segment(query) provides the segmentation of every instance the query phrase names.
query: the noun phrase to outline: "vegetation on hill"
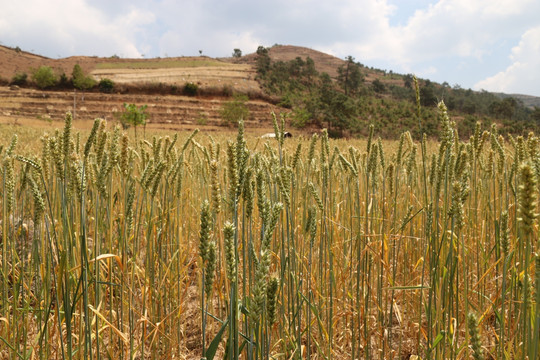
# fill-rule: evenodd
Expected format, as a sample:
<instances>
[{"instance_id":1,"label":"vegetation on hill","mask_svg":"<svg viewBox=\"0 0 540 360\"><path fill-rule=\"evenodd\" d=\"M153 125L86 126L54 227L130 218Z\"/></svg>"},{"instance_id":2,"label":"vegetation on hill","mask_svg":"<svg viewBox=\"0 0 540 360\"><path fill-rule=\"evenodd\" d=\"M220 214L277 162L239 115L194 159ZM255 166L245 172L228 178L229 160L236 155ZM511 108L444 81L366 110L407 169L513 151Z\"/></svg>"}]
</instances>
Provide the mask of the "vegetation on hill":
<instances>
[{"instance_id":1,"label":"vegetation on hill","mask_svg":"<svg viewBox=\"0 0 540 360\"><path fill-rule=\"evenodd\" d=\"M84 91L90 91L96 89L102 92L111 92L114 87L114 83L110 79L105 79L99 83L89 75L85 74L83 70L79 64L75 64L70 78L65 73L61 73L49 66L43 65L36 69L31 69L31 82L26 72L19 72L14 75L9 83L11 85L35 87L42 90L53 90L76 89Z\"/></svg>"},{"instance_id":2,"label":"vegetation on hill","mask_svg":"<svg viewBox=\"0 0 540 360\"><path fill-rule=\"evenodd\" d=\"M81 90L87 90L91 89L96 86L97 82L90 76L85 74L84 73L80 65L76 64L73 69L72 74L72 83L75 88Z\"/></svg>"},{"instance_id":3,"label":"vegetation on hill","mask_svg":"<svg viewBox=\"0 0 540 360\"><path fill-rule=\"evenodd\" d=\"M54 72L53 69L47 66L41 66L32 73L32 79L38 88L43 89L49 88L55 85L58 81L57 76Z\"/></svg>"},{"instance_id":4,"label":"vegetation on hill","mask_svg":"<svg viewBox=\"0 0 540 360\"><path fill-rule=\"evenodd\" d=\"M479 121L483 128L487 128L493 123L497 123L503 132L521 134L540 128L540 109L527 107L518 99L513 97L502 98L486 91L477 92L457 86L451 87L446 83L440 85L429 80L418 79L420 103L424 107L422 122L418 121L416 113L414 83L413 74L402 75L365 67L350 56L337 70L338 77L332 78L326 72L317 72L313 59L300 57L287 61L272 59L268 48L260 46L257 51L256 65L258 76L264 90L269 94L279 97L281 106L291 109L290 118L293 126L300 127L310 126L327 127L333 136L367 134L368 125L372 124L385 137L396 137L405 129L410 129L414 136L418 137L422 132L432 137L438 133L437 118L435 109L439 100L444 100L448 108L456 116L457 126L461 137L470 137ZM367 81L368 74L374 80Z\"/></svg>"}]
</instances>

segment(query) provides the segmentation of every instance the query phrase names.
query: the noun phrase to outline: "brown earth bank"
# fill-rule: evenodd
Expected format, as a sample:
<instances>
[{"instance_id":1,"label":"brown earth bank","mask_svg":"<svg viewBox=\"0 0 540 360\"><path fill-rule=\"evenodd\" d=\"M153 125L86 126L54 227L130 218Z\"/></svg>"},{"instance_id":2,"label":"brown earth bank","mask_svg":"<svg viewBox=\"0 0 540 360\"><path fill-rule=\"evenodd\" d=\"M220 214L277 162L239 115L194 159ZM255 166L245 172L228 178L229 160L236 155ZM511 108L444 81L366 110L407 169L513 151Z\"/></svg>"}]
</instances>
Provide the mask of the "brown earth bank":
<instances>
[{"instance_id":1,"label":"brown earth bank","mask_svg":"<svg viewBox=\"0 0 540 360\"><path fill-rule=\"evenodd\" d=\"M118 121L117 115L123 110L123 103L133 103L139 105L148 104L147 111L149 115L148 126L153 128L188 131L197 128L210 131L226 131L231 130L223 122L220 112L227 98L193 97L169 95L121 94L105 94L94 92L86 93L71 91L43 91L22 88L14 90L4 86L0 88L0 123L16 124L25 125L29 123L46 126L49 122L63 121L66 112L71 112L76 120L92 120L96 118L102 118L111 122ZM272 112L278 114L284 110L270 103L258 100L249 100L247 104L250 115L245 121L247 132L262 133L271 130Z\"/></svg>"}]
</instances>

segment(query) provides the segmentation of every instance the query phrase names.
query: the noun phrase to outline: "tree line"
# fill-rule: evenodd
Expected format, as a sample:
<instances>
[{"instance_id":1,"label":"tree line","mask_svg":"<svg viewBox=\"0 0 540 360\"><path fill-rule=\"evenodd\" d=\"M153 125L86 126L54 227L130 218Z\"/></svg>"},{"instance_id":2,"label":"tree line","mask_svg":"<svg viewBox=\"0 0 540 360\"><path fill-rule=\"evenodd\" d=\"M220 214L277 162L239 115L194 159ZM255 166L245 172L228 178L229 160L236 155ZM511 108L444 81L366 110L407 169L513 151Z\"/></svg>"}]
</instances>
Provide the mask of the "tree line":
<instances>
[{"instance_id":1,"label":"tree line","mask_svg":"<svg viewBox=\"0 0 540 360\"><path fill-rule=\"evenodd\" d=\"M297 127L316 126L327 127L330 134L334 136L365 134L369 124L373 124L384 136L393 137L398 135L405 129L415 129L412 133L425 133L429 136L435 136L439 133L436 108L439 101L443 100L456 119L458 128L462 137L469 137L474 131L477 121L486 129L493 123L497 123L503 132L518 134L540 129L540 108L528 108L519 100L512 97L502 98L493 93L462 88L458 86L451 87L446 83L438 84L426 79L417 79L418 93L422 109L420 122L416 106L416 88L412 74L401 75L376 69L369 69L350 56L346 57L344 63L337 68L337 76L333 78L327 73L317 71L313 59L297 57L289 61L273 61L270 56L270 49L260 46L257 50L256 66L258 79L267 93L278 97L280 105L291 110L289 115L292 125ZM369 81L365 81L368 75L377 77Z\"/></svg>"},{"instance_id":2,"label":"tree line","mask_svg":"<svg viewBox=\"0 0 540 360\"><path fill-rule=\"evenodd\" d=\"M30 71L30 78L27 72L20 72L15 74L10 81L10 85L25 86L33 85L42 90L49 89L66 89L73 88L83 91L87 91L97 87L101 92L110 93L114 90L114 81L105 78L97 81L92 77L84 72L82 68L79 64L75 64L70 77L65 72L57 73L52 67L44 65Z\"/></svg>"}]
</instances>

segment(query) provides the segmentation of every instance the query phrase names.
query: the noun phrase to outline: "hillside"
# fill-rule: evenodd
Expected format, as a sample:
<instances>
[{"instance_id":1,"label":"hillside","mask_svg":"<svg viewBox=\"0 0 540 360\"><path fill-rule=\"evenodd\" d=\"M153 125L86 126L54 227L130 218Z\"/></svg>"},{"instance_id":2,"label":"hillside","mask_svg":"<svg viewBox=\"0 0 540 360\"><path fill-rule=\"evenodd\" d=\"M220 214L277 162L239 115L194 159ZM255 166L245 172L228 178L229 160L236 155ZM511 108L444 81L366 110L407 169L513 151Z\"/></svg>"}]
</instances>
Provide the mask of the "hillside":
<instances>
[{"instance_id":1,"label":"hillside","mask_svg":"<svg viewBox=\"0 0 540 360\"><path fill-rule=\"evenodd\" d=\"M516 94L512 94L496 93L496 95L503 99L505 98L512 97L522 102L526 107L530 108L539 107L540 109L540 97L530 96L531 95Z\"/></svg>"},{"instance_id":2,"label":"hillside","mask_svg":"<svg viewBox=\"0 0 540 360\"><path fill-rule=\"evenodd\" d=\"M74 92L70 82L45 91L33 90L31 84L1 89L0 122L19 122L25 119L61 119L66 111L75 111L82 119L91 120L96 116L113 118L112 112L120 111L123 103L147 104L151 123L178 128L203 127L214 128L222 125L221 110L235 92L245 94L250 98L245 104L251 112L247 122L262 130L271 128L271 111L287 112L292 125L305 128L333 127L336 135L352 135L365 133L368 123L373 123L383 136L392 137L418 123L415 119L414 93L411 75L402 75L367 67L350 59L346 61L309 48L287 45L276 45L269 48L263 48L267 63L261 68L261 56L258 52L237 58L181 57L146 59L122 59L115 56L108 58L75 56L61 59L51 59L17 49L0 46L0 84L8 85L16 74L27 73L29 81L33 70L43 65L51 67L57 75L65 74L69 80L74 66L78 63L85 73L97 80L110 79L116 84L111 94L100 94L97 88L85 93ZM538 115L533 106L540 106L540 98L530 96L497 94L452 88L419 78L420 91L425 125L420 129L416 125L414 131L426 132L430 136L435 135L438 127L434 107L439 99L444 99L451 113L459 122L461 136L468 136L478 121L482 121L484 129L495 121L508 132L519 133L526 132L530 126L529 120ZM357 71L358 79L355 85L347 85L343 77L350 70ZM196 92L188 95L183 89L188 83L195 85ZM308 78L295 71L310 71ZM325 83L324 73L329 75L329 82ZM517 101L505 101L510 96ZM347 86L355 86L351 93Z\"/></svg>"},{"instance_id":3,"label":"hillside","mask_svg":"<svg viewBox=\"0 0 540 360\"><path fill-rule=\"evenodd\" d=\"M316 70L321 73L324 72L328 73L332 77L337 77L337 68L344 64L344 60L338 58L319 51L304 47L288 45L277 45L272 47L268 48L269 55L272 61L280 61L287 62L293 60L298 57L305 59L309 57L314 61ZM255 66L257 55L255 52L244 56L239 60L235 60ZM225 61L235 61L231 58L226 58Z\"/></svg>"},{"instance_id":4,"label":"hillside","mask_svg":"<svg viewBox=\"0 0 540 360\"><path fill-rule=\"evenodd\" d=\"M113 57L108 58L79 56L57 59L53 59L3 46L0 46L0 78L11 80L15 74L23 72L28 73L42 65L49 66L59 73L71 74L74 65L79 64L85 72L92 74L97 79L106 77L120 83L152 83L181 84L190 81L209 86L228 84L241 91L258 89L258 85L255 81L256 72L254 68L257 54L248 54L239 59L230 57L226 58L213 59L206 57L175 57L148 59L125 59ZM288 45L269 47L270 58L274 61L289 61L298 57L305 58L309 57L315 61L317 71L327 73L333 77L337 77L337 68L345 62L341 59L309 48Z\"/></svg>"},{"instance_id":5,"label":"hillside","mask_svg":"<svg viewBox=\"0 0 540 360\"><path fill-rule=\"evenodd\" d=\"M70 74L75 64L79 64L87 72L95 68L100 59L96 57L75 56L59 59L52 59L15 48L14 49L0 45L0 78L7 80L11 80L16 73L30 73L32 69L36 69L43 65L51 67L59 73L63 73Z\"/></svg>"},{"instance_id":6,"label":"hillside","mask_svg":"<svg viewBox=\"0 0 540 360\"><path fill-rule=\"evenodd\" d=\"M27 120L61 120L66 111L75 111L76 118L90 120L96 117L114 119L114 112L120 111L124 102L148 105L151 124L177 129L187 129L198 127L214 130L222 124L220 110L233 92L249 93L250 99L247 104L251 115L246 121L250 130L265 131L271 128L271 112L284 111L266 99L259 84L256 80L255 54L246 55L240 59L230 58L213 59L206 57L176 57L157 59L128 59L75 56L61 59L51 59L17 49L0 46L0 77L6 85L17 74L26 73L30 79L32 70L44 65L52 68L58 74L70 75L75 64L79 64L83 70L97 80L108 78L116 84L116 91L111 94L101 94L97 92L76 93L68 89L42 91L21 87L15 90L0 86L0 122L21 123ZM312 58L316 61L318 70L334 74L342 60L310 49L290 46L276 47L271 50L273 58L286 61L299 56ZM200 96L194 97L181 96L181 89L187 82L196 83L200 90Z\"/></svg>"},{"instance_id":7,"label":"hillside","mask_svg":"<svg viewBox=\"0 0 540 360\"><path fill-rule=\"evenodd\" d=\"M263 95L255 79L255 71L250 64L240 64L204 57L184 57L160 59L130 59L87 57L72 57L60 59L51 59L26 52L0 46L0 77L5 85L18 73L27 73L29 78L32 70L44 65L49 66L58 74L64 73L70 76L75 64L79 64L84 71L96 79L109 78L115 82L115 91L110 94L103 94L97 91L85 92L75 92L71 89L54 89L43 91L25 87L0 87L0 122L21 124L30 121L36 124L36 120L61 121L67 111L75 112L76 119L93 120L96 116L115 121L114 113L121 111L123 103L148 104L149 121L151 125L178 130L187 130L197 127L215 131L217 126L222 126L221 109L234 91L253 94L247 104L250 114L246 122L252 131L265 131L271 126L271 112L281 110L270 102L257 99ZM181 89L188 82L196 84L201 90L202 96L183 96Z\"/></svg>"},{"instance_id":8,"label":"hillside","mask_svg":"<svg viewBox=\"0 0 540 360\"><path fill-rule=\"evenodd\" d=\"M21 89L14 91L8 87L0 87L0 123L6 123L20 125L31 124L37 126L45 126L54 121L62 122L67 111L73 112L78 126L84 126L79 120L89 122L96 118L102 118L113 122L118 121L115 115L122 111L123 103L148 104L149 127L174 130L192 130L196 128L209 131L217 131L222 128L221 110L225 99L216 99L205 97L194 97L167 95L123 94L104 94L97 92L84 93L69 91L40 91L32 89ZM256 100L250 100L247 105L250 113L249 119L245 119L246 125L250 132L261 133L268 131L271 127L271 112L279 112L280 108L264 101Z\"/></svg>"}]
</instances>

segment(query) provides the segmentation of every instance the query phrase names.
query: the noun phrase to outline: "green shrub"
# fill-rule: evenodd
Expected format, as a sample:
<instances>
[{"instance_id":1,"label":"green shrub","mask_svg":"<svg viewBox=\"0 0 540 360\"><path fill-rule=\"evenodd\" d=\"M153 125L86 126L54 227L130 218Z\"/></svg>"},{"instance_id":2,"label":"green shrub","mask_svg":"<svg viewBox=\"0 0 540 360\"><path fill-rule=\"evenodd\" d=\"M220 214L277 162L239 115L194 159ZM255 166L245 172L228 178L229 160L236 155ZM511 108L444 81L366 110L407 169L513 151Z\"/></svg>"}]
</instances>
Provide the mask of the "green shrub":
<instances>
[{"instance_id":1,"label":"green shrub","mask_svg":"<svg viewBox=\"0 0 540 360\"><path fill-rule=\"evenodd\" d=\"M248 100L248 96L240 94L236 94L232 100L225 103L221 111L221 115L224 122L228 125L236 125L239 120L244 120L248 118L249 114L249 110L246 103Z\"/></svg>"},{"instance_id":2,"label":"green shrub","mask_svg":"<svg viewBox=\"0 0 540 360\"><path fill-rule=\"evenodd\" d=\"M294 108L293 107L293 102L291 96L291 94L285 94L281 99L278 105L285 108L290 109Z\"/></svg>"},{"instance_id":3,"label":"green shrub","mask_svg":"<svg viewBox=\"0 0 540 360\"><path fill-rule=\"evenodd\" d=\"M457 122L457 127L459 135L463 137L468 138L472 135L474 134L475 128L478 121L478 117L471 115L466 115L461 121Z\"/></svg>"},{"instance_id":4,"label":"green shrub","mask_svg":"<svg viewBox=\"0 0 540 360\"><path fill-rule=\"evenodd\" d=\"M99 89L100 92L105 93L112 93L114 90L114 82L111 80L107 78L102 78L104 79L101 79L98 85Z\"/></svg>"},{"instance_id":5,"label":"green shrub","mask_svg":"<svg viewBox=\"0 0 540 360\"><path fill-rule=\"evenodd\" d=\"M378 93L383 93L386 91L386 87L379 79L375 79L372 83L372 87L375 92Z\"/></svg>"},{"instance_id":6,"label":"green shrub","mask_svg":"<svg viewBox=\"0 0 540 360\"><path fill-rule=\"evenodd\" d=\"M49 88L57 84L58 79L52 68L48 66L41 66L33 72L32 78L35 83L40 89L44 89Z\"/></svg>"},{"instance_id":7,"label":"green shrub","mask_svg":"<svg viewBox=\"0 0 540 360\"><path fill-rule=\"evenodd\" d=\"M346 64L338 67L338 77L337 79L339 84L344 91L347 96L355 94L358 92L364 80L364 76L360 70L360 64L354 62L354 58L351 56L346 57Z\"/></svg>"},{"instance_id":8,"label":"green shrub","mask_svg":"<svg viewBox=\"0 0 540 360\"><path fill-rule=\"evenodd\" d=\"M268 53L268 49L263 46L259 46L256 53L257 53L257 61L256 65L257 73L262 76L263 76L267 73L270 68L271 63L271 59Z\"/></svg>"},{"instance_id":9,"label":"green shrub","mask_svg":"<svg viewBox=\"0 0 540 360\"><path fill-rule=\"evenodd\" d=\"M91 77L90 76L86 76L83 71L79 64L76 64L73 69L72 74L72 79L74 87L80 90L87 90L92 88L96 85L96 81Z\"/></svg>"},{"instance_id":10,"label":"green shrub","mask_svg":"<svg viewBox=\"0 0 540 360\"><path fill-rule=\"evenodd\" d=\"M332 128L327 130L329 138L338 139L343 138L345 135L343 129L336 129Z\"/></svg>"},{"instance_id":11,"label":"green shrub","mask_svg":"<svg viewBox=\"0 0 540 360\"><path fill-rule=\"evenodd\" d=\"M141 125L145 126L148 118L148 113L146 112L147 108L147 105L143 105L139 107L135 104L123 103L124 110L120 116L120 120L123 127L125 129L129 128L130 126L134 126L135 138L137 140L137 126Z\"/></svg>"},{"instance_id":12,"label":"green shrub","mask_svg":"<svg viewBox=\"0 0 540 360\"><path fill-rule=\"evenodd\" d=\"M291 120L291 124L293 127L300 128L304 128L311 120L312 114L307 110L303 108L298 108L293 111Z\"/></svg>"},{"instance_id":13,"label":"green shrub","mask_svg":"<svg viewBox=\"0 0 540 360\"><path fill-rule=\"evenodd\" d=\"M392 95L395 99L403 99L408 100L412 102L415 98L415 94L413 89L411 88L404 87L395 85L389 85L389 90Z\"/></svg>"},{"instance_id":14,"label":"green shrub","mask_svg":"<svg viewBox=\"0 0 540 360\"><path fill-rule=\"evenodd\" d=\"M13 85L20 85L18 86L26 85L27 83L28 78L28 74L24 72L20 73L16 73L13 77L10 84Z\"/></svg>"},{"instance_id":15,"label":"green shrub","mask_svg":"<svg viewBox=\"0 0 540 360\"><path fill-rule=\"evenodd\" d=\"M189 82L184 85L183 93L188 96L195 96L197 95L199 91L199 86L195 83Z\"/></svg>"},{"instance_id":16,"label":"green shrub","mask_svg":"<svg viewBox=\"0 0 540 360\"><path fill-rule=\"evenodd\" d=\"M66 88L71 87L71 83L68 77L65 73L62 73L59 78L58 83L58 85L62 88Z\"/></svg>"},{"instance_id":17,"label":"green shrub","mask_svg":"<svg viewBox=\"0 0 540 360\"><path fill-rule=\"evenodd\" d=\"M435 86L428 80L427 80L425 85L424 86L420 88L420 100L422 105L428 107L430 106L433 107L437 105L438 101L435 91Z\"/></svg>"}]
</instances>

